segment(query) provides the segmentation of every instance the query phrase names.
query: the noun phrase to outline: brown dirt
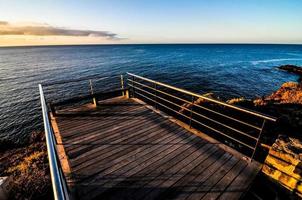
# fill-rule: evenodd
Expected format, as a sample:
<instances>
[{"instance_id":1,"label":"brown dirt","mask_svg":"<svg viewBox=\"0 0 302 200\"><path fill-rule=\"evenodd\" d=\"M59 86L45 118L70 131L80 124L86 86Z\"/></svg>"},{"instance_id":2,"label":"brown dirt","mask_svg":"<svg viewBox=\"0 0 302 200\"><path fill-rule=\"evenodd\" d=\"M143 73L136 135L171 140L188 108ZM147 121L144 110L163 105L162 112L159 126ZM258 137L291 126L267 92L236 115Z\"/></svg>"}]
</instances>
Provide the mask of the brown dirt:
<instances>
[{"instance_id":1,"label":"brown dirt","mask_svg":"<svg viewBox=\"0 0 302 200\"><path fill-rule=\"evenodd\" d=\"M12 187L9 199L15 199L22 200L29 199L33 200L38 199L52 199L52 191L49 173L49 169L48 162L44 133L33 133L30 139L30 145L18 148L14 148L4 151L3 149L0 153L0 176L8 176L12 177Z\"/></svg>"}]
</instances>

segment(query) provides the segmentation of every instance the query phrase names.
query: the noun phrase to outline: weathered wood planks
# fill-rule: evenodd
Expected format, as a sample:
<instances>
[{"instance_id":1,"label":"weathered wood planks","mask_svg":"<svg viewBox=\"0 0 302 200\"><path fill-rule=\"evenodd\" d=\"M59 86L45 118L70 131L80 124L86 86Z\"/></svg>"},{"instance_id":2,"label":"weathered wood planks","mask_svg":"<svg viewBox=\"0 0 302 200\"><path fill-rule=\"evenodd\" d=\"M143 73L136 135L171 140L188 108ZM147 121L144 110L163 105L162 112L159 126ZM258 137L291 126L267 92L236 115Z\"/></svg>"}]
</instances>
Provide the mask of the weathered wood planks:
<instances>
[{"instance_id":1,"label":"weathered wood planks","mask_svg":"<svg viewBox=\"0 0 302 200\"><path fill-rule=\"evenodd\" d=\"M96 108L87 105L59 110L56 118L55 118L61 138L61 144L65 148L72 175L73 183L69 185L76 193L76 198L81 199L203 199L238 199L245 193L259 169L256 164L246 161L220 148L220 146L212 143L193 134L187 130L156 113L132 99L114 98L103 102Z\"/></svg>"}]
</instances>

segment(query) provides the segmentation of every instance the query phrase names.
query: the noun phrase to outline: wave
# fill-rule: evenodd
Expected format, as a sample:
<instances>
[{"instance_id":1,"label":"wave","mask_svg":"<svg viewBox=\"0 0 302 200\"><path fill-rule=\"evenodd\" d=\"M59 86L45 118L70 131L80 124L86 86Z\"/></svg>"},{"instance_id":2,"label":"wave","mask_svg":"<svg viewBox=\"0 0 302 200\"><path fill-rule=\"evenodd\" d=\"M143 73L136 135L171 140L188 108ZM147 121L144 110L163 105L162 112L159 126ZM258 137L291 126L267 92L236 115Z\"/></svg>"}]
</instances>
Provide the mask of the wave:
<instances>
[{"instance_id":1,"label":"wave","mask_svg":"<svg viewBox=\"0 0 302 200\"><path fill-rule=\"evenodd\" d=\"M302 60L302 58L282 58L280 59L270 59L264 60L250 61L250 63L253 63L251 64L256 65L262 63L269 63L274 62L289 61L297 61Z\"/></svg>"}]
</instances>

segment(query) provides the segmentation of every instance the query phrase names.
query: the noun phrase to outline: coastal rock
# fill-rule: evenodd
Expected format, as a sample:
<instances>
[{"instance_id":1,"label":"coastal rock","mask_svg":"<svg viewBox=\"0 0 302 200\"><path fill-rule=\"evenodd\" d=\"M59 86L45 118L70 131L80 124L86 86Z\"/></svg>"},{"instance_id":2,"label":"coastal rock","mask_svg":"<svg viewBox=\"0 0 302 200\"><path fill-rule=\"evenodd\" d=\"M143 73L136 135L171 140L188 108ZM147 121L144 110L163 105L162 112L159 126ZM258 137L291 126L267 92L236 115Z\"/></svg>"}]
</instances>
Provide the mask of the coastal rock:
<instances>
[{"instance_id":1,"label":"coastal rock","mask_svg":"<svg viewBox=\"0 0 302 200\"><path fill-rule=\"evenodd\" d=\"M289 104L302 104L302 85L295 82L286 82L275 92L273 93L269 96L265 98L264 97L264 101L273 101L274 103Z\"/></svg>"},{"instance_id":2,"label":"coastal rock","mask_svg":"<svg viewBox=\"0 0 302 200\"><path fill-rule=\"evenodd\" d=\"M286 104L301 104L302 106L302 85L296 82L286 82L275 92L274 92L270 95L266 97L260 98L253 100L254 105L257 106L261 106L266 105L270 103Z\"/></svg>"},{"instance_id":3,"label":"coastal rock","mask_svg":"<svg viewBox=\"0 0 302 200\"><path fill-rule=\"evenodd\" d=\"M289 137L285 135L280 135L270 149L262 169L262 172L273 179L294 193L302 197L302 140L300 139Z\"/></svg>"},{"instance_id":4,"label":"coastal rock","mask_svg":"<svg viewBox=\"0 0 302 200\"><path fill-rule=\"evenodd\" d=\"M294 73L298 75L302 76L302 67L301 67L294 65L282 65L277 68L279 69L284 70L288 72Z\"/></svg>"},{"instance_id":5,"label":"coastal rock","mask_svg":"<svg viewBox=\"0 0 302 200\"><path fill-rule=\"evenodd\" d=\"M243 97L238 97L240 98L235 98L228 100L227 99L227 103L232 104L237 104L241 102L245 102L247 100Z\"/></svg>"},{"instance_id":6,"label":"coastal rock","mask_svg":"<svg viewBox=\"0 0 302 200\"><path fill-rule=\"evenodd\" d=\"M274 116L280 119L278 123L274 125L272 130L269 130L272 134L266 139L271 140L270 144L272 144L276 137L276 134L284 134L295 137L301 137L302 123L302 85L296 82L286 82L276 91L270 95L252 100L241 98L232 99L227 102L254 110ZM264 137L268 135L267 133ZM274 137L271 136L275 135Z\"/></svg>"}]
</instances>

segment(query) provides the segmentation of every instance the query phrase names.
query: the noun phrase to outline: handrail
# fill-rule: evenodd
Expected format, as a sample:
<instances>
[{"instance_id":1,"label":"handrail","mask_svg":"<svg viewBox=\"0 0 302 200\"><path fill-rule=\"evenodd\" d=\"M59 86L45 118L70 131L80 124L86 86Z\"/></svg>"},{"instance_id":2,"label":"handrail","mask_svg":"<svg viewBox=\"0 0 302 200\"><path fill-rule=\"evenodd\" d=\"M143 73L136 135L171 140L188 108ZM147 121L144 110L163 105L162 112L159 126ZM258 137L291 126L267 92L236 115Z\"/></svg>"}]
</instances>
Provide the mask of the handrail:
<instances>
[{"instance_id":1,"label":"handrail","mask_svg":"<svg viewBox=\"0 0 302 200\"><path fill-rule=\"evenodd\" d=\"M256 129L261 130L261 127L258 127L247 123L240 120L223 114L216 111L212 110L200 105L196 104L193 106L195 106L202 109L216 114L229 119L245 125ZM136 81L130 80L132 79L128 79L126 80L136 84L147 88L160 93L168 96L173 98L185 102L183 103L191 104L191 102L181 98L174 95L172 95L161 90L153 88L145 84L140 83ZM184 109L186 109L185 106Z\"/></svg>"},{"instance_id":2,"label":"handrail","mask_svg":"<svg viewBox=\"0 0 302 200\"><path fill-rule=\"evenodd\" d=\"M128 77L127 79L129 88L132 88L132 96L134 97L137 95L142 97L154 103L157 110L158 105L173 112L189 120L189 125L191 129L192 123L193 122L213 131L227 138L232 140L238 144L242 145L251 150L250 159L253 160L262 133L265 125L268 120L274 122L278 119L267 115L243 108L235 106L210 98L185 90L163 83L139 76L131 73L127 73ZM219 105L239 111L258 117L262 122L261 127L249 123L225 114L211 109L195 103L193 99L197 97ZM192 109L196 107L205 110L238 123L237 125L227 124L221 120L215 119L215 116L201 113L200 114L198 110ZM174 95L166 91L159 89L158 86L160 86L174 90L190 96L192 98L191 102L180 97ZM227 133L216 127L216 125L233 132L238 135L230 135ZM248 127L259 133L256 135L251 135L252 132L243 129L241 128ZM188 105L180 105L174 101L172 99L178 100L187 104ZM159 96L158 93L168 96L173 98L171 99L167 99L162 96ZM178 107L180 110L170 107L165 103ZM204 121L200 121L200 118L205 119L212 124L205 123ZM148 82L149 84L144 83L137 80L142 80ZM186 111L186 113L182 112L181 110ZM199 119L194 118L199 116ZM143 95L145 94L149 96ZM152 89L148 90L145 89Z\"/></svg>"},{"instance_id":3,"label":"handrail","mask_svg":"<svg viewBox=\"0 0 302 200\"><path fill-rule=\"evenodd\" d=\"M43 89L41 84L39 84L39 88L41 104L43 118L45 134L46 140L48 157L49 161L50 172L53 190L55 200L68 200L69 198L68 193L66 190L66 183L62 176L61 168L59 166L59 162L57 158L57 153L54 140L53 131L51 127L48 114L48 110L47 108L45 99Z\"/></svg>"},{"instance_id":4,"label":"handrail","mask_svg":"<svg viewBox=\"0 0 302 200\"><path fill-rule=\"evenodd\" d=\"M224 136L237 142L238 143L247 147L250 149L254 150L255 148L256 147L252 147L252 146L240 141L240 140L233 138L222 132L210 126L200 122L192 118L191 120L205 127L207 127L207 128L219 133L220 134ZM174 110L163 104L157 102L157 104L158 104L164 107L169 110L174 112L188 119L190 119L190 117L183 114L179 112ZM155 101L154 100L138 92L135 92L138 94L151 101ZM134 89L139 89L141 91L143 90L136 87L132 85L129 86L136 88ZM145 92L149 94L151 93L144 91ZM257 140L256 137L255 140Z\"/></svg>"},{"instance_id":5,"label":"handrail","mask_svg":"<svg viewBox=\"0 0 302 200\"><path fill-rule=\"evenodd\" d=\"M237 110L260 117L264 119L269 120L275 122L277 121L277 118L262 114L263 113L260 113L246 109L247 108L242 108L238 106L231 105L227 103L220 101L195 93L182 89L176 87L163 83L149 79L144 77L127 72L128 75L144 80L155 84L163 86L167 88L173 89L173 90L177 91L190 95L212 102L228 107L233 109Z\"/></svg>"},{"instance_id":6,"label":"handrail","mask_svg":"<svg viewBox=\"0 0 302 200\"><path fill-rule=\"evenodd\" d=\"M249 135L237 129L231 127L225 124L219 122L211 118L204 115L200 114L185 107L172 102L149 92L143 90L131 84L128 84L132 87L139 90L144 92L148 94L164 101L174 105L178 107L186 110L190 112L194 113L194 114L206 119L220 125L225 127L236 132L246 136L254 140L257 140L257 138ZM157 103L159 104L158 101ZM186 117L188 117L187 115Z\"/></svg>"},{"instance_id":7,"label":"handrail","mask_svg":"<svg viewBox=\"0 0 302 200\"><path fill-rule=\"evenodd\" d=\"M77 79L71 79L62 81L58 81L48 82L43 83L44 86L47 86L56 85L68 83L77 82L85 80L95 79L100 80L104 80L110 78L116 78L121 76L119 75L105 76L105 77L101 75L99 76L88 76Z\"/></svg>"}]
</instances>

